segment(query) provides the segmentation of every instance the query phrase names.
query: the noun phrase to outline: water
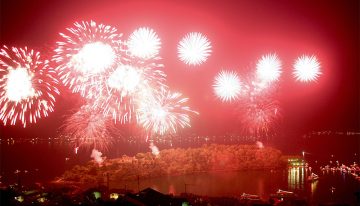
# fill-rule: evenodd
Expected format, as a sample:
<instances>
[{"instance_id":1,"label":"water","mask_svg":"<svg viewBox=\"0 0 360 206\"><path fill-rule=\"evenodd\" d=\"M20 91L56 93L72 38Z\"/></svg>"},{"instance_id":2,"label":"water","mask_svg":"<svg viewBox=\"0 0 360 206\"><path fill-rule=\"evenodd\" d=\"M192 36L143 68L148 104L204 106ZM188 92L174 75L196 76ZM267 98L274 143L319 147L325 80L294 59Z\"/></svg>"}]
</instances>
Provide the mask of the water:
<instances>
[{"instance_id":1,"label":"water","mask_svg":"<svg viewBox=\"0 0 360 206\"><path fill-rule=\"evenodd\" d=\"M292 191L303 198L307 199L309 203L316 204L330 202L346 203L351 205L356 202L355 192L360 190L360 182L356 180L352 175L339 172L320 173L320 180L311 183L305 180L311 172L303 168L293 168L293 169L274 171L247 171L225 172L216 172L169 177L164 177L134 181L116 181L110 182L109 186L115 188L124 188L136 191L151 187L165 194L178 194L186 192L200 195L211 196L239 196L243 193L256 194L265 200L269 199L270 194L274 194L279 189ZM331 187L337 188L332 193Z\"/></svg>"},{"instance_id":2,"label":"water","mask_svg":"<svg viewBox=\"0 0 360 206\"><path fill-rule=\"evenodd\" d=\"M186 175L182 176L164 177L144 180L140 178L138 186L138 181L129 181L125 182L118 180L111 180L110 187L115 188L125 188L135 190L151 187L163 193L179 194L186 191L193 194L212 196L237 196L243 193L255 194L259 195L264 199L268 199L270 194L274 193L279 189L294 191L296 193L305 198L310 202L316 204L322 202L338 202L347 203L352 205L356 200L354 193L360 190L360 181L357 181L352 175L339 172L333 172L323 173L317 170L322 165L327 162L318 162L310 161L313 167L313 172L317 173L320 177L319 181L312 183L307 182L306 179L310 172L304 168L295 168L287 170L275 171L249 171L227 172L216 172ZM24 185L33 183L37 181L42 182L53 180L56 176L60 176L64 171L71 168L77 164L82 164L90 160L91 150L81 150L75 155L74 148L66 144L41 142L39 143L27 143L1 144L1 158L0 165L1 177L1 182L9 184L19 181ZM110 158L119 157L124 154L131 155L144 151L150 151L147 145L143 145L136 144L130 146L118 145L110 150L112 152L105 152L104 155ZM15 175L14 170L19 170L20 172ZM333 191L329 190L332 187L337 188ZM347 164L352 163L352 160L345 163Z\"/></svg>"},{"instance_id":3,"label":"water","mask_svg":"<svg viewBox=\"0 0 360 206\"><path fill-rule=\"evenodd\" d=\"M18 174L13 173L17 170L22 171L20 172L21 178L21 183L26 185L35 181L43 182L52 180L56 177L61 175L67 170L78 164L83 164L91 160L90 155L92 150L88 148L80 149L78 153L76 154L73 146L68 143L48 142L40 141L42 142L31 143L27 142L11 144L4 143L0 144L0 166L1 182L8 184L11 184L18 181ZM112 152L104 152L104 156L108 158L113 158L120 157L124 154L129 155L134 155L139 152L147 151L148 147L147 145L132 145L122 146L116 145L119 147L115 147L110 150Z\"/></svg>"}]
</instances>

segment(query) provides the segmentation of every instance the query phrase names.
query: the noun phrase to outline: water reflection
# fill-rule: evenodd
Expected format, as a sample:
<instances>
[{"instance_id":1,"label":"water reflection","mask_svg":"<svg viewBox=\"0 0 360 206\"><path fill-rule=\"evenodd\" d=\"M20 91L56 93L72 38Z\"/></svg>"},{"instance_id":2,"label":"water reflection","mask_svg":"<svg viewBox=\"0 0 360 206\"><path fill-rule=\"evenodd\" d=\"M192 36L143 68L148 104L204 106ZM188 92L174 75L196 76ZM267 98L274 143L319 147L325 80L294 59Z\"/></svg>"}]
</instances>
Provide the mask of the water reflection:
<instances>
[{"instance_id":1,"label":"water reflection","mask_svg":"<svg viewBox=\"0 0 360 206\"><path fill-rule=\"evenodd\" d=\"M317 189L318 181L315 181L311 183L311 195L313 198L313 196Z\"/></svg>"},{"instance_id":2,"label":"water reflection","mask_svg":"<svg viewBox=\"0 0 360 206\"><path fill-rule=\"evenodd\" d=\"M291 190L299 190L297 189L304 190L305 180L307 176L307 169L306 169L303 167L294 167L288 169L288 189Z\"/></svg>"},{"instance_id":3,"label":"water reflection","mask_svg":"<svg viewBox=\"0 0 360 206\"><path fill-rule=\"evenodd\" d=\"M282 184L282 172L254 171L241 171L239 172L220 172L204 173L189 175L166 177L148 179L140 180L140 190L148 187L152 187L163 193L171 193L177 195L181 193L192 193L200 195L219 196L225 195L230 196L239 196L243 193L256 194L267 198L270 193L275 191L279 188L279 184ZM123 185L127 184L131 190L137 191L137 181L127 182L119 180L112 180L115 181L110 184L112 187L123 188Z\"/></svg>"},{"instance_id":4,"label":"water reflection","mask_svg":"<svg viewBox=\"0 0 360 206\"><path fill-rule=\"evenodd\" d=\"M151 187L163 193L169 193L177 195L181 193L192 193L200 195L219 196L239 196L243 193L254 194L258 195L263 198L269 198L270 194L275 193L278 189L289 190L305 190L305 185L306 173L304 169L298 168L300 169L294 169L274 171L247 171L225 172L215 172L178 176L165 177L139 180L140 190L149 187ZM112 180L111 187L119 188L123 188L125 184L129 186L127 188L137 191L137 181L130 181Z\"/></svg>"}]
</instances>

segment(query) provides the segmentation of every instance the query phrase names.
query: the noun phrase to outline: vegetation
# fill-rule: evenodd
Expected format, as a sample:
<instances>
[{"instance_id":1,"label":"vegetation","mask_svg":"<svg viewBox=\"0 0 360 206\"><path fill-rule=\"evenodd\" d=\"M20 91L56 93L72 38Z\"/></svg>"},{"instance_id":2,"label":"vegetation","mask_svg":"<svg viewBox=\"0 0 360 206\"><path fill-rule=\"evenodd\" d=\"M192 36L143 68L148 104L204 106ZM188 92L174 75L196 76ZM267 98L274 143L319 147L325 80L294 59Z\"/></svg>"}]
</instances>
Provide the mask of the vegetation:
<instances>
[{"instance_id":1,"label":"vegetation","mask_svg":"<svg viewBox=\"0 0 360 206\"><path fill-rule=\"evenodd\" d=\"M125 156L115 159L107 159L100 165L92 161L83 166L77 165L70 170L65 172L61 178L64 181L76 182L84 184L95 184L105 182L108 175L111 179L120 180L132 180L148 178L171 175L181 175L199 172L224 171L247 170L253 170L274 169L284 167L286 164L281 157L281 151L270 147L266 147L261 149L253 145L225 145L211 144L197 148L179 149L181 148L161 150L159 156L155 156L151 153L138 153L133 157Z\"/></svg>"}]
</instances>

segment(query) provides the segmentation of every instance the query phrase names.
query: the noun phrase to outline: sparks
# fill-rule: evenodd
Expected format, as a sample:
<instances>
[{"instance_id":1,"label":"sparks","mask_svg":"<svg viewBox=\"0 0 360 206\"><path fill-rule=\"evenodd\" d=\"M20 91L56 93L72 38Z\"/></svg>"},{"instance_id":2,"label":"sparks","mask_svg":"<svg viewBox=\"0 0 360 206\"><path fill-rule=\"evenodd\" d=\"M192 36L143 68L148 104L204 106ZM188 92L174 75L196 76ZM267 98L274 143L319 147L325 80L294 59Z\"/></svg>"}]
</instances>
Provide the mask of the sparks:
<instances>
[{"instance_id":1,"label":"sparks","mask_svg":"<svg viewBox=\"0 0 360 206\"><path fill-rule=\"evenodd\" d=\"M16 69L14 69L10 68L9 71L8 75L5 89L6 91L6 95L10 101L19 102L22 100L33 97L35 95L35 91L33 87L31 82L32 80L32 76L28 71L26 68L22 68L20 67Z\"/></svg>"},{"instance_id":2,"label":"sparks","mask_svg":"<svg viewBox=\"0 0 360 206\"><path fill-rule=\"evenodd\" d=\"M182 62L183 61L185 64L192 65L199 65L205 62L210 55L211 51L211 44L207 37L200 33L196 32L193 32L188 34L179 42L178 47L178 56Z\"/></svg>"},{"instance_id":3,"label":"sparks","mask_svg":"<svg viewBox=\"0 0 360 206\"><path fill-rule=\"evenodd\" d=\"M251 135L257 137L266 137L270 136L275 129L276 126L281 117L281 113L279 112L280 108L277 101L270 99L266 97L259 97L255 98L252 98L248 100L241 102L239 109L240 119L242 124L243 130L247 135Z\"/></svg>"},{"instance_id":4,"label":"sparks","mask_svg":"<svg viewBox=\"0 0 360 206\"><path fill-rule=\"evenodd\" d=\"M162 89L160 93L154 96L153 98L149 98L139 106L139 124L143 126L147 130L154 134L158 134L163 135L166 133L176 133L179 126L180 128L190 127L190 118L189 114L192 113L199 114L192 110L187 106L183 105L189 100L186 98L181 98L182 94L176 92L172 93L164 89Z\"/></svg>"},{"instance_id":5,"label":"sparks","mask_svg":"<svg viewBox=\"0 0 360 206\"><path fill-rule=\"evenodd\" d=\"M88 147L99 148L103 150L106 149L111 142L111 136L108 129L111 124L108 117L104 116L101 112L95 109L89 104L84 104L78 111L71 115L66 118L62 127L62 136L72 139L76 147Z\"/></svg>"},{"instance_id":6,"label":"sparks","mask_svg":"<svg viewBox=\"0 0 360 206\"><path fill-rule=\"evenodd\" d=\"M278 80L282 72L281 69L281 62L278 58L276 54L269 54L261 57L256 66L256 73L258 78L265 83L269 83Z\"/></svg>"},{"instance_id":7,"label":"sparks","mask_svg":"<svg viewBox=\"0 0 360 206\"><path fill-rule=\"evenodd\" d=\"M297 81L305 82L314 81L322 74L320 70L321 65L316 56L312 55L312 56L303 55L297 59L294 64L294 69L293 74Z\"/></svg>"},{"instance_id":8,"label":"sparks","mask_svg":"<svg viewBox=\"0 0 360 206\"><path fill-rule=\"evenodd\" d=\"M57 68L60 78L64 85L69 87L74 93L79 92L83 97L90 98L97 98L101 90L97 87L101 87L104 83L103 76L120 62L121 62L124 51L123 48L124 43L121 38L123 34L118 34L116 28L101 24L97 24L93 21L88 22L75 22L73 28L67 28L65 33L60 33L61 41L57 41L57 47L52 60L58 64Z\"/></svg>"},{"instance_id":9,"label":"sparks","mask_svg":"<svg viewBox=\"0 0 360 206\"><path fill-rule=\"evenodd\" d=\"M144 61L138 61L138 58L129 57L126 65L120 65L111 73L106 81L106 87L104 88L106 95L103 95L95 101L95 105L103 110L104 115L111 115L115 122L126 123L132 121L133 117L137 116L136 112L140 101L141 103L147 94L159 90L159 88L165 86L164 84L166 75L161 69L163 65L152 62Z\"/></svg>"},{"instance_id":10,"label":"sparks","mask_svg":"<svg viewBox=\"0 0 360 206\"><path fill-rule=\"evenodd\" d=\"M58 83L57 77L55 71L49 65L47 60L42 60L39 52L27 49L27 47L18 49L14 47L10 49L4 45L0 52L0 118L6 126L9 120L11 125L15 125L18 120L19 120L25 128L28 122L36 123L37 119L48 116L50 112L54 112L55 96L60 93L57 87Z\"/></svg>"},{"instance_id":11,"label":"sparks","mask_svg":"<svg viewBox=\"0 0 360 206\"><path fill-rule=\"evenodd\" d=\"M107 81L108 86L113 89L115 89L119 91L121 91L121 96L123 97L127 95L128 94L135 92L135 91L137 87L140 83L142 70L141 69L132 67L128 65L121 65L111 74Z\"/></svg>"},{"instance_id":12,"label":"sparks","mask_svg":"<svg viewBox=\"0 0 360 206\"><path fill-rule=\"evenodd\" d=\"M153 58L154 57L158 55L161 43L159 38L157 34L152 29L144 27L141 27L133 32L130 36L128 42L127 42L129 50L130 51L132 55L145 59Z\"/></svg>"},{"instance_id":13,"label":"sparks","mask_svg":"<svg viewBox=\"0 0 360 206\"><path fill-rule=\"evenodd\" d=\"M99 42L90 43L86 44L72 57L70 61L70 65L76 70L81 72L84 74L95 74L100 73L107 69L114 64L115 58L116 56L114 51L110 45Z\"/></svg>"},{"instance_id":14,"label":"sparks","mask_svg":"<svg viewBox=\"0 0 360 206\"><path fill-rule=\"evenodd\" d=\"M236 72L232 71L228 71L222 70L215 78L214 84L213 86L215 94L221 101L225 102L229 101L230 102L238 98L240 94L241 90L241 85L240 80Z\"/></svg>"}]
</instances>

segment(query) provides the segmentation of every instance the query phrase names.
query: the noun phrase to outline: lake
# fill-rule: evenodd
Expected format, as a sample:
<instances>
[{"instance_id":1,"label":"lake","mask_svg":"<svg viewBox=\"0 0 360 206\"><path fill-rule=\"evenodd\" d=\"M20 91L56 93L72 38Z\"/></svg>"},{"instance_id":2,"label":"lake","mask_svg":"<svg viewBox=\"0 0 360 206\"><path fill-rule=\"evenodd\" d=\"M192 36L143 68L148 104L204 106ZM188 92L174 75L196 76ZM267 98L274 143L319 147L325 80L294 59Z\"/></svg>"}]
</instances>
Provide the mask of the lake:
<instances>
[{"instance_id":1,"label":"lake","mask_svg":"<svg viewBox=\"0 0 360 206\"><path fill-rule=\"evenodd\" d=\"M305 180L310 173L310 171L304 168L290 168L287 170L265 171L247 171L225 172L215 172L177 176L155 178L149 179L139 180L139 189L138 186L138 181L125 182L119 181L110 182L110 187L131 189L135 191L141 190L150 187L166 194L171 194L178 195L185 192L199 195L214 196L239 196L243 193L256 194L265 200L269 199L270 194L274 194L279 189L291 191L307 199L310 203L315 204L327 202L337 202L346 203L352 205L356 202L355 192L360 191L360 181L358 181L351 175L346 173L342 173L338 171L319 173L320 179L314 182L309 182ZM331 187L337 188L331 192Z\"/></svg>"}]
</instances>

